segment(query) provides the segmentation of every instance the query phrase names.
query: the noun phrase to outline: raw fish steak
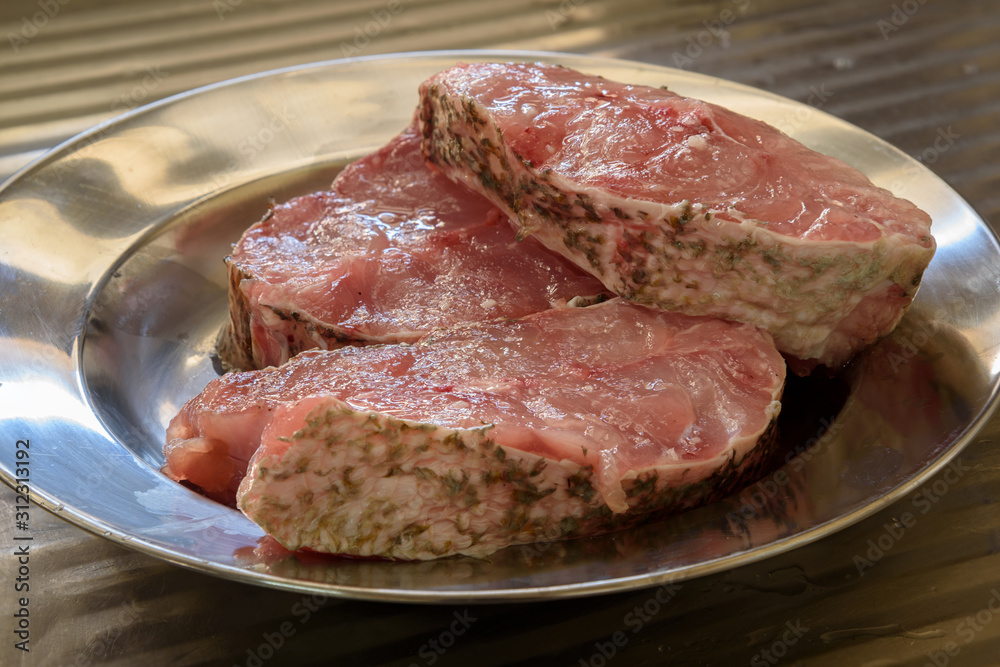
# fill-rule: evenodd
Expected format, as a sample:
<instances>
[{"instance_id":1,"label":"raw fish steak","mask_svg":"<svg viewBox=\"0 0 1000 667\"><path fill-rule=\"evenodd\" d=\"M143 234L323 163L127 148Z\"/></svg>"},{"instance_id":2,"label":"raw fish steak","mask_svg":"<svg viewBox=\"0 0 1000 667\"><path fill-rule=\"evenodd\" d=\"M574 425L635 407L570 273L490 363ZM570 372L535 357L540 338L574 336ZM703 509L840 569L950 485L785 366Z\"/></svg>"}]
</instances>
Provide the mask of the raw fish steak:
<instances>
[{"instance_id":1,"label":"raw fish steak","mask_svg":"<svg viewBox=\"0 0 1000 667\"><path fill-rule=\"evenodd\" d=\"M519 317L580 296L584 299L607 292L599 281L561 257L556 259L537 242L518 243L503 214L486 199L430 170L420 155L420 137L411 127L378 151L348 166L335 180L330 191L304 196L273 208L268 216L247 230L227 260L229 268L230 325L219 344L220 355L231 367L243 369L279 365L303 349L328 349L349 343L414 341L433 328L497 317Z\"/></svg>"},{"instance_id":2,"label":"raw fish steak","mask_svg":"<svg viewBox=\"0 0 1000 667\"><path fill-rule=\"evenodd\" d=\"M189 481L222 501L237 496L239 509L288 549L404 559L426 559L455 554L483 556L507 545L584 536L627 526L656 514L677 511L724 496L761 475L771 459L786 365L768 334L750 325L647 308L616 299L588 307L557 307L522 318L468 324L435 331L414 344L355 346L302 352L282 367L224 375L187 403L168 428L167 475Z\"/></svg>"},{"instance_id":3,"label":"raw fish steak","mask_svg":"<svg viewBox=\"0 0 1000 667\"><path fill-rule=\"evenodd\" d=\"M662 308L753 323L769 332L797 372L806 373L819 364L835 368L895 327L914 295L935 249L929 216L911 203L873 185L862 173L838 160L811 150L771 126L713 104L676 95L664 89L625 85L556 66L529 64L461 64L422 83L420 115L425 156L447 176L483 194L507 212L522 238L532 236L601 279L609 289L637 302Z\"/></svg>"}]
</instances>

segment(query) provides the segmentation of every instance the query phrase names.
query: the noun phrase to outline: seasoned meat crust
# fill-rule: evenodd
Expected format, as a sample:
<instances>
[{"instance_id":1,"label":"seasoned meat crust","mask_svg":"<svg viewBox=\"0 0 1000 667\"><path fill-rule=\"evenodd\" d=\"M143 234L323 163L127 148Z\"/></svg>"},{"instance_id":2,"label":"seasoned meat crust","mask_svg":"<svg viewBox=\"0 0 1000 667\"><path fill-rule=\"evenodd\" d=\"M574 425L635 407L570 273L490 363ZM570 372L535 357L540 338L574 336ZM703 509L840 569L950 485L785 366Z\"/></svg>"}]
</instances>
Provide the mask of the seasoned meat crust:
<instances>
[{"instance_id":1,"label":"seasoned meat crust","mask_svg":"<svg viewBox=\"0 0 1000 667\"><path fill-rule=\"evenodd\" d=\"M749 325L659 311L615 299L591 307L550 309L523 318L462 325L434 332L416 343L305 351L280 368L223 375L185 406L168 429L167 475L196 485L220 501L236 499L243 512L286 547L360 556L424 559L454 554L484 556L506 545L583 536L631 525L657 514L681 510L727 495L760 475L771 454L786 366L767 333Z\"/></svg>"},{"instance_id":2,"label":"seasoned meat crust","mask_svg":"<svg viewBox=\"0 0 1000 667\"><path fill-rule=\"evenodd\" d=\"M305 349L331 349L347 344L413 342L434 328L498 317L519 317L579 297L586 299L608 294L600 281L535 242L518 243L503 214L486 199L430 170L420 155L420 136L412 126L379 150L349 165L335 180L330 191L311 194L274 207L267 217L247 230L227 260L229 272L230 325L218 343L219 356L233 369L247 369L278 365Z\"/></svg>"},{"instance_id":3,"label":"seasoned meat crust","mask_svg":"<svg viewBox=\"0 0 1000 667\"><path fill-rule=\"evenodd\" d=\"M666 90L620 84L554 65L463 64L433 76L421 86L420 118L425 157L450 178L486 196L507 213L523 238L532 237L599 277L607 288L632 300L655 307L752 323L768 331L798 373L820 364L835 368L895 327L913 297L935 249L928 216L911 203L873 185L864 175L838 160L812 151L769 125L706 102L678 96Z\"/></svg>"}]
</instances>

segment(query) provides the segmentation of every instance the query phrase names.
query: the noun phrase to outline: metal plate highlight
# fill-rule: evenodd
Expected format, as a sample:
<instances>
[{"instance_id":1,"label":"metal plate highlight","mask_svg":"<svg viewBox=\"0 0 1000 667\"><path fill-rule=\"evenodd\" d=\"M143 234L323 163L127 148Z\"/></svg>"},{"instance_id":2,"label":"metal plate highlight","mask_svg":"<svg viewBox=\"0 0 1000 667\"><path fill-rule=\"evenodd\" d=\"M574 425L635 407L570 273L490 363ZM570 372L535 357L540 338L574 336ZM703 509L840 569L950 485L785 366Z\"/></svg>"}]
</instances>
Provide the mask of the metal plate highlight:
<instances>
[{"instance_id":1,"label":"metal plate highlight","mask_svg":"<svg viewBox=\"0 0 1000 667\"><path fill-rule=\"evenodd\" d=\"M940 469L970 440L995 406L1000 365L1000 247L988 227L955 192L923 166L876 137L809 106L716 78L636 63L561 54L513 52L437 52L336 61L271 72L192 91L134 111L73 139L20 172L0 189L0 475L12 487L25 479L33 500L67 520L124 545L178 564L237 580L286 589L356 598L419 602L500 601L587 595L650 586L722 570L794 548L860 520L911 491ZM663 85L767 121L815 149L842 159L931 214L938 250L911 309L895 333L862 355L837 380L791 380L781 422L787 464L742 493L721 502L630 531L578 541L507 548L487 561L461 557L417 564L288 556L258 547L263 533L240 513L203 498L159 474L165 425L183 403L216 375L210 352L226 317L226 277L222 259L243 230L265 212L269 202L324 188L344 164L380 146L408 123L416 103L418 83L456 61L542 60L631 83ZM19 472L17 451L30 452Z\"/></svg>"}]
</instances>

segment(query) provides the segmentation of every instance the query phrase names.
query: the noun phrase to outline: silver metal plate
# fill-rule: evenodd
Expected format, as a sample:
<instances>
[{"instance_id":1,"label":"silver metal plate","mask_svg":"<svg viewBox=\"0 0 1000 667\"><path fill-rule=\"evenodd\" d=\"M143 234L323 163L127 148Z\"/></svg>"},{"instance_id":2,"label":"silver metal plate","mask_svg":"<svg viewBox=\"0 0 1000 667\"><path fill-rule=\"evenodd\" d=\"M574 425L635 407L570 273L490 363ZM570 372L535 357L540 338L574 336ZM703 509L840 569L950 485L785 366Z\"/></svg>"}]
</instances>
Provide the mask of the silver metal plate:
<instances>
[{"instance_id":1,"label":"silver metal plate","mask_svg":"<svg viewBox=\"0 0 1000 667\"><path fill-rule=\"evenodd\" d=\"M954 191L916 161L854 126L802 104L724 80L649 65L573 55L515 52L438 52L330 62L267 73L196 90L129 113L65 143L0 187L0 477L14 487L18 449L28 451L32 500L75 524L142 552L223 577L279 588L357 598L403 601L499 601L585 595L650 586L715 572L795 548L860 520L915 488L944 466L970 440L994 407L1000 369L1000 246L986 225ZM586 540L508 548L488 560L457 558L421 563L392 563L277 554L259 544L263 533L240 513L202 498L160 474L165 425L182 404L216 375L210 353L226 317L226 277L222 259L243 229L263 215L268 203L325 187L343 164L382 145L411 119L420 81L456 61L537 60L561 64L621 81L658 86L718 103L773 124L811 147L842 159L930 213L939 248L911 310L895 333L858 358L839 378L790 381L782 421L786 464L736 497L640 528Z\"/></svg>"}]
</instances>

